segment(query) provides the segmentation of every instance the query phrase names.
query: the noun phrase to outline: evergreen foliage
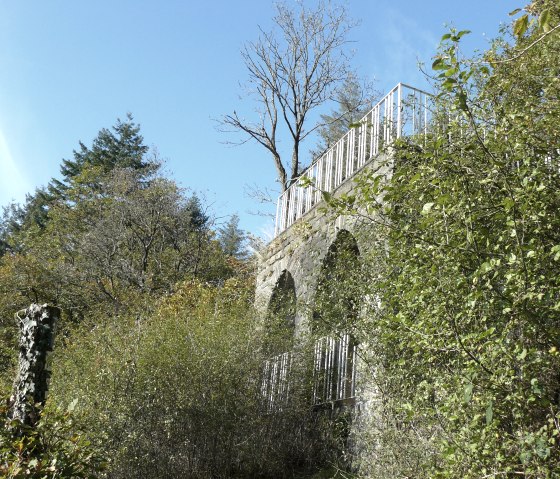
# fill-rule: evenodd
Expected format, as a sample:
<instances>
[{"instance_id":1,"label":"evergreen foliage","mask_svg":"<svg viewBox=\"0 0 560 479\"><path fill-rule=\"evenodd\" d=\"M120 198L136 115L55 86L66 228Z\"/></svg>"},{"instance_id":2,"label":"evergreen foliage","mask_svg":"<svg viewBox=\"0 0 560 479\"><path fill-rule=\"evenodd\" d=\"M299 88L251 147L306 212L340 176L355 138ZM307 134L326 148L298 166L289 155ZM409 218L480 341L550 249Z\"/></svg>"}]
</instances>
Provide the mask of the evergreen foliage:
<instances>
[{"instance_id":1,"label":"evergreen foliage","mask_svg":"<svg viewBox=\"0 0 560 479\"><path fill-rule=\"evenodd\" d=\"M359 122L372 106L372 97L371 88L366 85L362 85L354 75L350 75L344 81L336 94L335 101L337 107L328 114L320 114L320 125L317 129L318 141L316 147L310 152L312 160L320 157L325 151L331 147L348 132L349 129Z\"/></svg>"},{"instance_id":2,"label":"evergreen foliage","mask_svg":"<svg viewBox=\"0 0 560 479\"><path fill-rule=\"evenodd\" d=\"M94 140L90 149L81 141L79 150L74 150L72 159L64 159L60 168L62 180L53 179L49 185L49 191L55 198L62 197L73 182L77 178L87 169L94 168L105 174L117 168L126 168L140 171L148 175L157 165L147 158L149 147L144 144L144 140L140 132L140 126L134 123L132 115L128 113L125 121L118 119L115 125L110 129L103 128Z\"/></svg>"},{"instance_id":3,"label":"evergreen foliage","mask_svg":"<svg viewBox=\"0 0 560 479\"><path fill-rule=\"evenodd\" d=\"M0 256L9 251L18 251L23 247L20 233L31 230L44 229L49 219L49 210L58 204L76 200L68 196L72 188L88 176L91 188L100 188L103 176L108 175L115 169L131 169L139 172L139 178L153 174L159 167L159 163L153 158L148 158L149 147L145 145L140 130L140 126L134 123L132 116L128 113L126 121L118 120L111 130L104 128L100 131L89 149L82 141L78 151L74 150L73 160L62 160L61 171L62 179L53 178L46 187L37 188L34 194L28 194L24 205L11 204L3 208L3 214L0 226ZM96 171L97 176L85 175L86 171Z\"/></svg>"},{"instance_id":4,"label":"evergreen foliage","mask_svg":"<svg viewBox=\"0 0 560 479\"><path fill-rule=\"evenodd\" d=\"M239 216L235 213L224 226L218 228L218 238L224 253L237 259L242 260L247 258L246 242L247 236L245 232L239 228Z\"/></svg>"}]
</instances>

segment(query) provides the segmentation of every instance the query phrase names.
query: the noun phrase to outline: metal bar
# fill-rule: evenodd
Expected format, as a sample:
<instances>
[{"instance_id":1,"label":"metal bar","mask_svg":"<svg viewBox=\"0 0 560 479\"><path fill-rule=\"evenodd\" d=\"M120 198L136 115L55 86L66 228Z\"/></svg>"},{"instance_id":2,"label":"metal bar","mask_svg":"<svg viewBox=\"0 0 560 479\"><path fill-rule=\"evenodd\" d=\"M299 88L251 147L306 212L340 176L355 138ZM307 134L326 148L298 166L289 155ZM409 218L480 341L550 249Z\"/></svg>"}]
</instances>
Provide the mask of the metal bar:
<instances>
[{"instance_id":1,"label":"metal bar","mask_svg":"<svg viewBox=\"0 0 560 479\"><path fill-rule=\"evenodd\" d=\"M344 394L344 384L346 364L344 350L344 336L338 339L339 345L339 358L340 364L339 371L339 388L338 395L339 399L344 399L345 395Z\"/></svg>"},{"instance_id":2,"label":"metal bar","mask_svg":"<svg viewBox=\"0 0 560 479\"><path fill-rule=\"evenodd\" d=\"M396 134L397 139L401 137L402 119L402 111L403 107L402 102L402 86L400 82L397 87L397 136Z\"/></svg>"},{"instance_id":3,"label":"metal bar","mask_svg":"<svg viewBox=\"0 0 560 479\"><path fill-rule=\"evenodd\" d=\"M328 374L327 373L328 380L328 384L326 398L331 400L333 393L333 389L332 384L333 380L332 375L334 359L333 356L334 352L333 349L332 338L328 337L328 364L327 368Z\"/></svg>"},{"instance_id":4,"label":"metal bar","mask_svg":"<svg viewBox=\"0 0 560 479\"><path fill-rule=\"evenodd\" d=\"M348 142L346 168L346 179L353 175L354 170L355 150L355 143L356 129L352 128L349 133Z\"/></svg>"},{"instance_id":5,"label":"metal bar","mask_svg":"<svg viewBox=\"0 0 560 479\"><path fill-rule=\"evenodd\" d=\"M424 96L424 138L425 142L427 138L428 113L427 96L425 93Z\"/></svg>"},{"instance_id":6,"label":"metal bar","mask_svg":"<svg viewBox=\"0 0 560 479\"><path fill-rule=\"evenodd\" d=\"M416 133L418 120L417 122L417 107L416 92L413 92L412 95L412 134L415 135Z\"/></svg>"},{"instance_id":7,"label":"metal bar","mask_svg":"<svg viewBox=\"0 0 560 479\"><path fill-rule=\"evenodd\" d=\"M328 158L326 170L327 174L327 180L325 186L325 191L330 192L331 190L331 186L333 179L333 172L334 164L333 166L334 158L334 150L329 150L328 154Z\"/></svg>"},{"instance_id":8,"label":"metal bar","mask_svg":"<svg viewBox=\"0 0 560 479\"><path fill-rule=\"evenodd\" d=\"M344 150L346 134L342 141L338 143L338 147L336 151L336 160L335 158L336 165L335 180L333 186L333 190L338 187L342 180L342 166Z\"/></svg>"},{"instance_id":9,"label":"metal bar","mask_svg":"<svg viewBox=\"0 0 560 479\"><path fill-rule=\"evenodd\" d=\"M311 209L312 199L312 189L309 185L305 188L306 200L305 212L309 211ZM314 165L313 169L309 170L309 172L307 178L312 182L315 176L314 171L316 167L316 165Z\"/></svg>"},{"instance_id":10,"label":"metal bar","mask_svg":"<svg viewBox=\"0 0 560 479\"><path fill-rule=\"evenodd\" d=\"M367 131L368 133L367 123L362 121L360 124L359 147L359 151L358 168L360 168L365 164L367 157Z\"/></svg>"},{"instance_id":11,"label":"metal bar","mask_svg":"<svg viewBox=\"0 0 560 479\"><path fill-rule=\"evenodd\" d=\"M319 160L317 164L317 173L316 180L315 197L314 202L317 203L320 201L320 197L322 186L323 176L324 160L325 156L323 154Z\"/></svg>"},{"instance_id":12,"label":"metal bar","mask_svg":"<svg viewBox=\"0 0 560 479\"><path fill-rule=\"evenodd\" d=\"M281 211L280 208L282 195L281 197L280 195L277 201L276 215L275 218L275 236L279 234L280 212Z\"/></svg>"}]
</instances>

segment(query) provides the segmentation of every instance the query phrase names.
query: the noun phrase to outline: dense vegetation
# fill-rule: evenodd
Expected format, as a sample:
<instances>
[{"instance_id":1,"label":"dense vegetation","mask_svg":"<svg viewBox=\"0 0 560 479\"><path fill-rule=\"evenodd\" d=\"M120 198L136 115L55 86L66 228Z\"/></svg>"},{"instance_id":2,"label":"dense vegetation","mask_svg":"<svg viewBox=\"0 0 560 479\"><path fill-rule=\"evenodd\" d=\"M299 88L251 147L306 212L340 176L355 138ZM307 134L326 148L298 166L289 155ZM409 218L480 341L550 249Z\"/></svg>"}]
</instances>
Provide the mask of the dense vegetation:
<instances>
[{"instance_id":1,"label":"dense vegetation","mask_svg":"<svg viewBox=\"0 0 560 479\"><path fill-rule=\"evenodd\" d=\"M363 220L368 250L358 251L354 238L343 238L329 250L311 313L314 335L349 333L361 347L368 382L376 386L375 410L351 433L345 416L331 418L310 408L310 382L306 360L292 370L290 400L271 411L262 396L262 365L267 358L292 346L304 358L308 339L293 343L293 319L297 305L292 294L272 296L266 328L252 309L254 280L235 217L216 232L201 201L161 174L158 161L144 144L138 127L130 118L99 134L90 148L82 144L72 159L62 162L62 178L29 196L26 205L7 208L0 230L0 297L2 392L8 395L13 374L16 329L12 322L13 313L32 302L48 302L62 307L63 315L55 354L50 398L38 427L22 435L7 426L0 436L0 470L7 477L98 477L287 478L310 473L329 464L347 467L338 477L415 478L560 478L560 327L560 168L560 7L552 0L538 0L516 14L511 40L497 40L490 50L475 58L461 58L459 48L466 31L446 33L433 65L436 96L430 134L392 145L392 175L385 177L370 169L357 180L356 194L327 199L334 214L357 215Z\"/></svg>"},{"instance_id":2,"label":"dense vegetation","mask_svg":"<svg viewBox=\"0 0 560 479\"><path fill-rule=\"evenodd\" d=\"M560 38L557 32L560 10L556 2L535 2L514 23L515 42L497 41L491 50L474 59L460 58L460 44L466 32L453 31L445 35L434 65L436 90L434 130L425 138L410 139L395 146L393 177L384 179L371 171L358 181L358 195L333 202L343 214L367 214L372 224L368 239L372 245L360 287L368 299L364 313L353 324L355 334L370 346L369 355L381 397L379 414L364 434L369 453L361 455L362 473L373 477L458 478L503 477L547 478L560 476L559 436L560 432L559 345L560 203Z\"/></svg>"},{"instance_id":3,"label":"dense vegetation","mask_svg":"<svg viewBox=\"0 0 560 479\"><path fill-rule=\"evenodd\" d=\"M244 233L239 229L237 216L216 230L202 202L194 195L188 195L160 173L160 164L143 142L138 125L129 117L109 130L103 129L89 148L82 144L72 160L62 161L62 180L54 180L27 198L26 204L7 207L1 229L0 285L2 329L2 394L8 396L15 371L17 328L12 315L32 302L50 303L62 309L49 402L36 429L2 428L0 471L7 477L149 477L291 477L297 471L312 470L326 460L335 438L322 437L324 418L310 412L307 373L294 367L290 406L271 415L261 393L262 366L278 339L264 331L252 310L254 281L252 260L247 256Z\"/></svg>"}]
</instances>

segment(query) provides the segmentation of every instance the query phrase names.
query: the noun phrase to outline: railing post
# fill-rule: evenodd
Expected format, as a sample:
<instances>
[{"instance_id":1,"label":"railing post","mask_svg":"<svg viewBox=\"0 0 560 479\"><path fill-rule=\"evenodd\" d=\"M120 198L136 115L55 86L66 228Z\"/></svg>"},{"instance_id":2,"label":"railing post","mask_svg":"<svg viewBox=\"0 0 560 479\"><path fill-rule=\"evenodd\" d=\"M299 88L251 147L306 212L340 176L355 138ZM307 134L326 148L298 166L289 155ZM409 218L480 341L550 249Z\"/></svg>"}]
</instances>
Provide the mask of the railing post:
<instances>
[{"instance_id":1,"label":"railing post","mask_svg":"<svg viewBox=\"0 0 560 479\"><path fill-rule=\"evenodd\" d=\"M282 195L278 197L277 204L275 222L275 236L276 236L280 233L279 229L280 215L281 211Z\"/></svg>"},{"instance_id":2,"label":"railing post","mask_svg":"<svg viewBox=\"0 0 560 479\"><path fill-rule=\"evenodd\" d=\"M427 132L428 124L428 111L427 96L424 92L423 96L424 98L424 141L426 141L428 130Z\"/></svg>"},{"instance_id":3,"label":"railing post","mask_svg":"<svg viewBox=\"0 0 560 479\"><path fill-rule=\"evenodd\" d=\"M398 93L397 94L397 139L401 137L402 129L402 83L399 83L397 89Z\"/></svg>"}]
</instances>

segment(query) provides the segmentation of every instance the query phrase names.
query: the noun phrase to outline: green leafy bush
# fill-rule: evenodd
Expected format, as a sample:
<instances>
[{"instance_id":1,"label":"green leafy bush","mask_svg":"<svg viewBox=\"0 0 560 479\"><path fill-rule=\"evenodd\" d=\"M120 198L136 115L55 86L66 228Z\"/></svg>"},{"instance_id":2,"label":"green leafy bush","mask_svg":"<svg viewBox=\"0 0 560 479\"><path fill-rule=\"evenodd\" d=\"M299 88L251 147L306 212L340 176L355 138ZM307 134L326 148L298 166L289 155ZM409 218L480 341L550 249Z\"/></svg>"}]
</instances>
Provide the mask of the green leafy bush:
<instances>
[{"instance_id":1,"label":"green leafy bush","mask_svg":"<svg viewBox=\"0 0 560 479\"><path fill-rule=\"evenodd\" d=\"M543 0L527 6L527 16L515 23L515 41L511 44L499 39L491 50L474 59L460 58L460 44L467 31L447 33L433 65L437 86L433 122L427 134L393 145L394 170L389 178L366 174L359 180L356 207L372 219L371 242L383 246L372 249L366 259L370 266L363 280L363 297L377 299L364 304L365 314L356 317L355 328L369 344L370 361L380 393L379 410L366 432L367 455L362 455L362 474L375 477L455 478L506 477L551 478L560 476L559 300L560 296L560 150L560 36L552 30L560 26L560 11L557 2ZM344 203L333 200L341 213L347 213Z\"/></svg>"},{"instance_id":2,"label":"green leafy bush","mask_svg":"<svg viewBox=\"0 0 560 479\"><path fill-rule=\"evenodd\" d=\"M77 425L72 411L75 405L74 401L67 410L49 407L40 410L41 416L35 427L23 426L18 420L8 421L8 409L5 405L0 410L0 421L2 425L0 429L0 476L10 479L30 478L37 479L64 478L77 478L92 479L97 477L105 468L106 462L98 449L87 439L84 431Z\"/></svg>"},{"instance_id":3,"label":"green leafy bush","mask_svg":"<svg viewBox=\"0 0 560 479\"><path fill-rule=\"evenodd\" d=\"M173 478L180 477L203 478L249 477L291 478L295 472L315 469L327 460L330 444L320 432L328 429L325 419L312 413L309 400L310 385L305 366L294 366L289 401L276 411L268 411L261 391L263 364L267 354L263 351L262 328L252 312L253 280L231 279L221 287L210 286L197 282L187 282L179 286L176 293L163 300L152 317L144 321L119 317L91 326L84 324L73 332L65 348L60 348L53 368L52 399L61 404L74 397L79 398L78 409L82 426L90 432L93 442L100 445L111 459L107 474L109 478L142 477Z\"/></svg>"}]
</instances>

